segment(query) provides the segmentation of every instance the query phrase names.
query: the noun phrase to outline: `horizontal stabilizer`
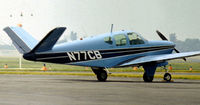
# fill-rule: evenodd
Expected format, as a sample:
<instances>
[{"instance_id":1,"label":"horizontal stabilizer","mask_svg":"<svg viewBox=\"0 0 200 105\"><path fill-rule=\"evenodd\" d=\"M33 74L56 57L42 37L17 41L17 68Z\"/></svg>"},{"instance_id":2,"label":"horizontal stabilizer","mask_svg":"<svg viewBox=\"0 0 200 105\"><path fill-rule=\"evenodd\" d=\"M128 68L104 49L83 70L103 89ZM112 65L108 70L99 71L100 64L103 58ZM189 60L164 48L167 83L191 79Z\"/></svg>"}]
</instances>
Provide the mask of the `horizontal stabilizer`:
<instances>
[{"instance_id":1,"label":"horizontal stabilizer","mask_svg":"<svg viewBox=\"0 0 200 105\"><path fill-rule=\"evenodd\" d=\"M8 35L11 39L14 45L19 52L23 54L26 53L30 52L36 45L36 44L39 42L24 30L20 27L7 27L5 28L4 29L4 30Z\"/></svg>"},{"instance_id":2,"label":"horizontal stabilizer","mask_svg":"<svg viewBox=\"0 0 200 105\"><path fill-rule=\"evenodd\" d=\"M60 27L56 28L49 32L36 46L31 52L43 52L44 51L51 50L59 38L63 33L65 31L66 27Z\"/></svg>"}]
</instances>

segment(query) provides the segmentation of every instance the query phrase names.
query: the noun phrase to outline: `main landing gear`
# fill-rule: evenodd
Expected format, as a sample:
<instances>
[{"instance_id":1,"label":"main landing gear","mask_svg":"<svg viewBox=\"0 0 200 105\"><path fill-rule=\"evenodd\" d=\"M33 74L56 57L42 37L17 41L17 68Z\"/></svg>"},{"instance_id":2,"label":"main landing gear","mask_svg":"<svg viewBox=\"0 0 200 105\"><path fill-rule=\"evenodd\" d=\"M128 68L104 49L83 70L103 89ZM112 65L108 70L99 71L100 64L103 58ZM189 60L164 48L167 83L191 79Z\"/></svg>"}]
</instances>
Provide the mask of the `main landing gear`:
<instances>
[{"instance_id":1,"label":"main landing gear","mask_svg":"<svg viewBox=\"0 0 200 105\"><path fill-rule=\"evenodd\" d=\"M144 72L143 77L144 82L152 82L154 78L154 76L148 76L146 72Z\"/></svg>"},{"instance_id":2,"label":"main landing gear","mask_svg":"<svg viewBox=\"0 0 200 105\"><path fill-rule=\"evenodd\" d=\"M143 67L145 71L143 75L143 78L144 82L152 82L154 78L155 70L156 72L157 64L155 63L147 63L143 65Z\"/></svg>"},{"instance_id":3,"label":"main landing gear","mask_svg":"<svg viewBox=\"0 0 200 105\"><path fill-rule=\"evenodd\" d=\"M103 81L103 82L107 80L108 74L106 70L103 69L105 68L92 68L93 72L96 74L98 81Z\"/></svg>"}]
</instances>

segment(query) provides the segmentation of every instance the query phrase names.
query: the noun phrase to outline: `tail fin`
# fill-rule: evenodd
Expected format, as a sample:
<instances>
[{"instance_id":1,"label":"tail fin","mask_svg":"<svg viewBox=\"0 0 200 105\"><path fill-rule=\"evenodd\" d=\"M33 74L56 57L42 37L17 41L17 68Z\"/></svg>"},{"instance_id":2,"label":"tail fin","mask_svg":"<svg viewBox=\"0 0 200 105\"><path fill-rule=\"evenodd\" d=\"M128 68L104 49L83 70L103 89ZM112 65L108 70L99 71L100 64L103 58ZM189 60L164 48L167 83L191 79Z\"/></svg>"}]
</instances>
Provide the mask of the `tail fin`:
<instances>
[{"instance_id":1,"label":"tail fin","mask_svg":"<svg viewBox=\"0 0 200 105\"><path fill-rule=\"evenodd\" d=\"M36 47L30 52L40 52L44 51L51 50L61 35L62 35L66 28L64 27L59 27L57 28L56 28L49 32L37 45L38 46L34 46Z\"/></svg>"},{"instance_id":2,"label":"tail fin","mask_svg":"<svg viewBox=\"0 0 200 105\"><path fill-rule=\"evenodd\" d=\"M19 52L23 54L31 52L39 52L46 51L52 49L55 44L59 38L65 30L67 28L63 27L60 27L56 28L51 31L38 43L38 41L36 40L24 30L22 28L18 27L8 27L4 28L5 33L6 32L13 42L13 43Z\"/></svg>"},{"instance_id":3,"label":"tail fin","mask_svg":"<svg viewBox=\"0 0 200 105\"><path fill-rule=\"evenodd\" d=\"M22 28L18 27L7 27L5 28L4 29L4 30L8 35L11 39L14 45L19 52L23 54L31 51L31 49L33 49L36 45L36 44L39 42L24 30Z\"/></svg>"}]
</instances>

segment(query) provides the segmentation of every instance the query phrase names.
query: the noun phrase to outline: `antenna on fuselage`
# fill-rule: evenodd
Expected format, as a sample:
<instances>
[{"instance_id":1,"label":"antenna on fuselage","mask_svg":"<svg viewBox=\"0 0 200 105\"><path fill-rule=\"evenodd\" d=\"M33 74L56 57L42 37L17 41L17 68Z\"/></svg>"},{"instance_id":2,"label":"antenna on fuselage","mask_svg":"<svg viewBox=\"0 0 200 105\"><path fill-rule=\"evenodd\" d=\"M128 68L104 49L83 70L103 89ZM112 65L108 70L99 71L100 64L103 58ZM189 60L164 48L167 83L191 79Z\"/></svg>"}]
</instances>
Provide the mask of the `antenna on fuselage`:
<instances>
[{"instance_id":1,"label":"antenna on fuselage","mask_svg":"<svg viewBox=\"0 0 200 105\"><path fill-rule=\"evenodd\" d=\"M113 28L113 24L111 24L111 33L112 35Z\"/></svg>"}]
</instances>

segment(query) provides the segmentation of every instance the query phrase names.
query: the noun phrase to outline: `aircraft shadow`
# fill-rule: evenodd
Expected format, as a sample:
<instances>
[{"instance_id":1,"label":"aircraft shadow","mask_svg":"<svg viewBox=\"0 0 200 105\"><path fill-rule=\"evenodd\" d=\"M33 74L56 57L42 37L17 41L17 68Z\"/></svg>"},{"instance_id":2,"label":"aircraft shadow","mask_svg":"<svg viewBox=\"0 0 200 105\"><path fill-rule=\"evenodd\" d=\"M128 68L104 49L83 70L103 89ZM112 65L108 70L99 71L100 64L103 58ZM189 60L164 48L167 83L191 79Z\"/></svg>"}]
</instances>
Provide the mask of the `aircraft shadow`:
<instances>
[{"instance_id":1,"label":"aircraft shadow","mask_svg":"<svg viewBox=\"0 0 200 105\"><path fill-rule=\"evenodd\" d=\"M151 84L158 83L162 83L177 84L200 84L200 81L182 81L184 82L178 81L169 82L163 81L156 81L150 82L138 81L124 80L107 80L106 82L102 82L97 80L93 80L79 79L62 79L62 81L69 82L69 81L74 82L93 82L98 83L96 82L103 83L113 83L117 82L122 83L147 83ZM61 80L60 78L59 80Z\"/></svg>"}]
</instances>

